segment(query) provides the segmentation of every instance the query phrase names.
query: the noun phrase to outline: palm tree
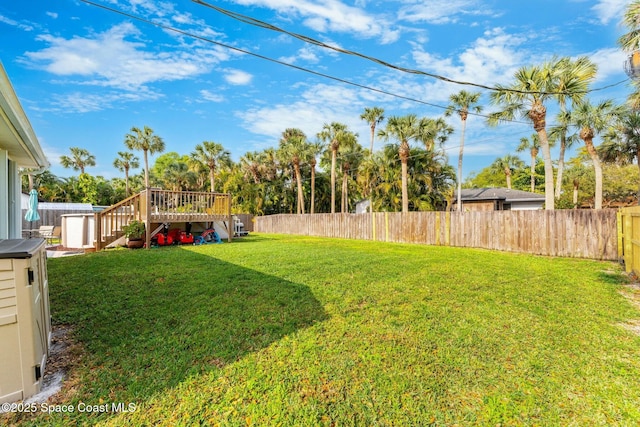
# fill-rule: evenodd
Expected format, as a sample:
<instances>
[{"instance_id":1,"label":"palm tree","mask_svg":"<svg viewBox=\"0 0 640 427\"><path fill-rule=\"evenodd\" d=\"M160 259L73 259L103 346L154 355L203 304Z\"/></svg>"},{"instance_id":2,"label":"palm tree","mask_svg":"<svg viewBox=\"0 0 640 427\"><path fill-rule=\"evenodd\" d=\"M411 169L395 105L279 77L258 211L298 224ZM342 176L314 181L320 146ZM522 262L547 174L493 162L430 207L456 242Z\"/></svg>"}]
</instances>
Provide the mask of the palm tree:
<instances>
[{"instance_id":1,"label":"palm tree","mask_svg":"<svg viewBox=\"0 0 640 427\"><path fill-rule=\"evenodd\" d=\"M554 176L550 148L546 130L546 111L545 102L552 98L555 89L553 71L548 63L541 66L522 67L514 75L515 82L508 86L496 85L498 90L490 94L491 102L495 105L502 107L501 111L491 113L487 122L491 125L496 125L500 122L514 120L519 117L529 120L538 135L543 156L545 169L545 209L554 211Z\"/></svg>"},{"instance_id":2,"label":"palm tree","mask_svg":"<svg viewBox=\"0 0 640 427\"><path fill-rule=\"evenodd\" d=\"M618 39L618 43L624 51L629 52L640 49L640 0L634 0L630 2L625 11L622 22L629 30L629 32L624 34Z\"/></svg>"},{"instance_id":3,"label":"palm tree","mask_svg":"<svg viewBox=\"0 0 640 427\"><path fill-rule=\"evenodd\" d=\"M381 123L384 119L384 109L379 107L374 107L370 108L365 108L364 113L361 114L360 118L368 123L370 127L371 142L370 145L370 156L373 155L374 143L375 130L377 125Z\"/></svg>"},{"instance_id":4,"label":"palm tree","mask_svg":"<svg viewBox=\"0 0 640 427\"><path fill-rule=\"evenodd\" d=\"M130 169L135 169L139 167L139 160L133 153L129 152L123 152L119 151L118 153L119 157L114 160L113 166L125 174L125 196L128 197L129 195L129 173Z\"/></svg>"},{"instance_id":5,"label":"palm tree","mask_svg":"<svg viewBox=\"0 0 640 427\"><path fill-rule=\"evenodd\" d=\"M530 166L531 182L530 180L531 188L531 192L535 192L535 169L537 156L539 152L540 145L539 140L537 134L532 134L530 138L522 137L516 151L521 152L527 150L529 150L531 158Z\"/></svg>"},{"instance_id":6,"label":"palm tree","mask_svg":"<svg viewBox=\"0 0 640 427\"><path fill-rule=\"evenodd\" d=\"M437 140L441 146L453 132L453 128L442 118L433 119L431 118L425 117L420 119L418 125L420 132L417 139L424 143L426 151L434 151L436 144Z\"/></svg>"},{"instance_id":7,"label":"palm tree","mask_svg":"<svg viewBox=\"0 0 640 427\"><path fill-rule=\"evenodd\" d=\"M162 153L165 148L165 144L161 137L154 135L153 130L149 127L145 125L142 130L136 127L132 127L130 134L125 135L125 146L131 150L142 150L144 154L145 174L145 188L149 190L149 173L148 154Z\"/></svg>"},{"instance_id":8,"label":"palm tree","mask_svg":"<svg viewBox=\"0 0 640 427\"><path fill-rule=\"evenodd\" d=\"M554 88L556 92L555 96L558 102L560 109L558 116L558 124L550 130L550 139L559 141L560 145L555 192L556 198L559 198L562 185L562 178L564 167L564 158L566 150L578 137L567 137L568 128L569 128L567 121L569 114L566 107L567 101L571 101L574 106L583 100L588 88L588 84L596 77L597 67L588 57L580 57L575 60L571 60L571 58L565 57L548 63L554 75Z\"/></svg>"},{"instance_id":9,"label":"palm tree","mask_svg":"<svg viewBox=\"0 0 640 427\"><path fill-rule=\"evenodd\" d=\"M357 171L362 155L362 147L358 143L355 135L351 134L349 138L346 138L340 148L339 154L340 158L342 176L341 207L341 213L348 213L349 196L349 179L352 175L356 175L357 180Z\"/></svg>"},{"instance_id":10,"label":"palm tree","mask_svg":"<svg viewBox=\"0 0 640 427\"><path fill-rule=\"evenodd\" d=\"M640 170L640 113L636 110L630 110L621 115L619 124L613 131L604 136L604 141L598 148L598 154L603 162L614 163L621 165L631 164L635 161ZM640 206L640 182L637 194L638 203Z\"/></svg>"},{"instance_id":11,"label":"palm tree","mask_svg":"<svg viewBox=\"0 0 640 427\"><path fill-rule=\"evenodd\" d=\"M449 99L451 103L445 112L445 116L449 116L455 112L457 112L461 119L461 135L459 151L457 178L457 207L458 211L462 211L461 193L462 181L462 170L464 146L464 142L467 118L470 110L476 113L480 113L484 107L477 105L481 95L479 92L468 92L462 89L459 93L450 95Z\"/></svg>"},{"instance_id":12,"label":"palm tree","mask_svg":"<svg viewBox=\"0 0 640 427\"><path fill-rule=\"evenodd\" d=\"M337 152L341 144L349 132L346 124L335 122L330 123L332 124L324 124L322 131L318 133L317 137L322 141L327 143L328 147L331 152L331 213L335 213L335 195L336 173Z\"/></svg>"},{"instance_id":13,"label":"palm tree","mask_svg":"<svg viewBox=\"0 0 640 427\"><path fill-rule=\"evenodd\" d=\"M70 168L76 171L80 171L80 175L85 173L85 167L91 166L95 166L95 156L91 155L88 150L82 148L74 147L70 147L71 156L62 155L60 158L61 165L65 168Z\"/></svg>"},{"instance_id":14,"label":"palm tree","mask_svg":"<svg viewBox=\"0 0 640 427\"><path fill-rule=\"evenodd\" d=\"M311 172L311 190L310 211L311 215L315 213L315 198L316 178L316 174L317 156L321 154L324 150L324 146L321 141L317 141L309 144L307 153L308 159L309 164Z\"/></svg>"},{"instance_id":15,"label":"palm tree","mask_svg":"<svg viewBox=\"0 0 640 427\"><path fill-rule=\"evenodd\" d=\"M301 163L307 156L308 147L307 138L302 130L295 128L288 128L283 132L280 144L279 150L283 158L289 160L293 165L295 178L297 183L297 214L304 214L304 196L302 186L301 171L300 167Z\"/></svg>"},{"instance_id":16,"label":"palm tree","mask_svg":"<svg viewBox=\"0 0 640 427\"><path fill-rule=\"evenodd\" d=\"M260 161L260 154L254 151L245 153L240 159L240 166L246 180L252 178L255 184L259 184L260 182L263 166Z\"/></svg>"},{"instance_id":17,"label":"palm tree","mask_svg":"<svg viewBox=\"0 0 640 427\"><path fill-rule=\"evenodd\" d=\"M490 165L490 168L495 174L504 173L506 180L507 188L511 190L511 180L512 172L516 169L522 168L524 166L524 162L518 157L509 154L497 159Z\"/></svg>"},{"instance_id":18,"label":"palm tree","mask_svg":"<svg viewBox=\"0 0 640 427\"><path fill-rule=\"evenodd\" d=\"M603 178L601 161L592 139L604 130L615 120L621 115L623 111L621 107L616 105L612 100L605 100L595 105L587 101L583 102L576 107L572 113L572 123L580 129L579 137L584 141L586 149L590 156L593 164L595 176L595 190L594 209L602 209Z\"/></svg>"},{"instance_id":19,"label":"palm tree","mask_svg":"<svg viewBox=\"0 0 640 427\"><path fill-rule=\"evenodd\" d=\"M203 141L202 144L196 145L194 150L190 155L190 161L193 163L201 163L207 166L209 171L210 191L215 193L215 180L217 168L223 165L229 165L231 160L229 151L225 150L221 144L211 141Z\"/></svg>"},{"instance_id":20,"label":"palm tree","mask_svg":"<svg viewBox=\"0 0 640 427\"><path fill-rule=\"evenodd\" d=\"M364 196L369 199L370 207L370 211L374 213L374 200L372 200L374 192L374 187L382 176L383 170L381 166L381 154L377 153L364 159L359 163L358 168L357 182L362 190Z\"/></svg>"},{"instance_id":21,"label":"palm tree","mask_svg":"<svg viewBox=\"0 0 640 427\"><path fill-rule=\"evenodd\" d=\"M402 213L408 212L408 159L410 155L410 147L409 142L419 137L420 133L417 116L413 114L401 117L393 116L389 118L385 129L379 131L378 135L388 141L393 138L399 141L398 153L401 161L402 197Z\"/></svg>"}]
</instances>

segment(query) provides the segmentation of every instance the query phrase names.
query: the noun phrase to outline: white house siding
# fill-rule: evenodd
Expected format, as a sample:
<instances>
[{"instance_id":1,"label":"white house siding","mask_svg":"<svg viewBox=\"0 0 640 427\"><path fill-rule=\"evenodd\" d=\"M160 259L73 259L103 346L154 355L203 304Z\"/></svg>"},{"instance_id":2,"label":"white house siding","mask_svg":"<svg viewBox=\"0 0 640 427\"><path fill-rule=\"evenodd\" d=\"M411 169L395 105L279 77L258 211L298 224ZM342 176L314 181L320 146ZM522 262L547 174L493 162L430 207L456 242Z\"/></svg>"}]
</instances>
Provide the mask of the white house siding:
<instances>
[{"instance_id":1,"label":"white house siding","mask_svg":"<svg viewBox=\"0 0 640 427\"><path fill-rule=\"evenodd\" d=\"M508 201L505 203L510 203L511 207L511 210L538 210L543 208L544 200L540 201L527 201L517 202L519 201L509 202Z\"/></svg>"}]
</instances>

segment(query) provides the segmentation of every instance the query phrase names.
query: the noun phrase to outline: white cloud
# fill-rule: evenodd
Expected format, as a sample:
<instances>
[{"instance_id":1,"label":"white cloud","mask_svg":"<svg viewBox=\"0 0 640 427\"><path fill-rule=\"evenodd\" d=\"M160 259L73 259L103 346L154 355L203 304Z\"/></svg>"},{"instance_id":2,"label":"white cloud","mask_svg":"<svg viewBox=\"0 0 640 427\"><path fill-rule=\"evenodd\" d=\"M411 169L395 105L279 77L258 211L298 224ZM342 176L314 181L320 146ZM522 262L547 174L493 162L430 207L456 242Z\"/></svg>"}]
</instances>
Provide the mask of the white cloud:
<instances>
[{"instance_id":1,"label":"white cloud","mask_svg":"<svg viewBox=\"0 0 640 427\"><path fill-rule=\"evenodd\" d=\"M280 61L287 63L293 64L299 60L304 61L308 63L318 63L320 60L316 53L319 48L308 46L302 48L297 51L295 55L284 57L279 58Z\"/></svg>"},{"instance_id":2,"label":"white cloud","mask_svg":"<svg viewBox=\"0 0 640 427\"><path fill-rule=\"evenodd\" d=\"M23 22L19 22L2 15L0 15L0 23L2 23L19 28L25 31L33 31L34 27L30 24L25 23Z\"/></svg>"},{"instance_id":3,"label":"white cloud","mask_svg":"<svg viewBox=\"0 0 640 427\"><path fill-rule=\"evenodd\" d=\"M597 80L602 81L613 75L618 75L622 78L624 77L623 64L627 56L620 50L616 48L607 48L588 54L590 60L597 64L598 68Z\"/></svg>"},{"instance_id":4,"label":"white cloud","mask_svg":"<svg viewBox=\"0 0 640 427\"><path fill-rule=\"evenodd\" d=\"M288 18L295 19L301 17L304 24L316 31L321 32L332 31L346 33L352 33L361 37L379 37L382 43L393 43L399 38L399 30L392 30L382 17L369 15L365 10L347 5L338 0L325 0L321 1L313 0L235 0L238 4L250 6L260 6L273 9L284 15L292 15Z\"/></svg>"},{"instance_id":5,"label":"white cloud","mask_svg":"<svg viewBox=\"0 0 640 427\"><path fill-rule=\"evenodd\" d=\"M345 122L353 131L363 126L359 117L363 105L358 92L352 89L339 86L320 84L308 88L301 95L299 100L290 104L281 103L276 105L250 109L246 111L236 113L242 120L246 129L255 134L268 136L276 140L284 129L293 127L302 129L312 140L325 123L329 123L333 121Z\"/></svg>"},{"instance_id":6,"label":"white cloud","mask_svg":"<svg viewBox=\"0 0 640 427\"><path fill-rule=\"evenodd\" d=\"M605 25L609 23L613 20L621 19L623 13L629 2L628 0L599 0L596 5L593 6L592 9L597 15L601 23Z\"/></svg>"},{"instance_id":7,"label":"white cloud","mask_svg":"<svg viewBox=\"0 0 640 427\"><path fill-rule=\"evenodd\" d=\"M226 70L226 74L224 77L227 82L234 85L246 85L250 83L253 77L253 75L241 70Z\"/></svg>"},{"instance_id":8,"label":"white cloud","mask_svg":"<svg viewBox=\"0 0 640 427\"><path fill-rule=\"evenodd\" d=\"M55 94L50 101L50 107L40 107L34 106L30 107L31 110L40 112L73 113L83 113L108 110L122 104L130 102L151 101L160 99L164 95L146 90L142 89L136 92L114 92L101 94L95 93L77 92L73 92L65 94Z\"/></svg>"},{"instance_id":9,"label":"white cloud","mask_svg":"<svg viewBox=\"0 0 640 427\"><path fill-rule=\"evenodd\" d=\"M214 93L208 90L201 90L200 92L201 98L205 100L205 101L214 102L220 102L224 101L224 97L218 93Z\"/></svg>"},{"instance_id":10,"label":"white cloud","mask_svg":"<svg viewBox=\"0 0 640 427\"><path fill-rule=\"evenodd\" d=\"M493 13L486 9L486 5L482 5L478 0L432 0L428 2L421 0L403 0L404 5L399 10L398 14L400 19L410 22L426 22L434 24L442 24L456 22L459 15L470 14L476 15Z\"/></svg>"},{"instance_id":11,"label":"white cloud","mask_svg":"<svg viewBox=\"0 0 640 427\"><path fill-rule=\"evenodd\" d=\"M85 37L74 36L71 40L46 34L39 36L39 40L46 42L50 46L38 51L25 53L25 62L30 62L35 66L60 76L80 76L88 78L83 84L119 88L134 91L147 84L162 81L172 81L185 79L208 72L212 65L228 58L228 53L215 49L206 49L182 46L172 51L165 46L163 52L153 52L143 43L135 41L128 41L127 38L134 38L141 33L130 23L122 23L104 32Z\"/></svg>"},{"instance_id":12,"label":"white cloud","mask_svg":"<svg viewBox=\"0 0 640 427\"><path fill-rule=\"evenodd\" d=\"M503 83L510 80L517 68L527 63L527 54L523 47L527 39L523 37L505 33L500 27L486 32L469 47L457 55L444 58L436 54L424 51L422 46L415 45L412 54L418 69L423 70L458 81L471 82L492 86L497 83ZM418 95L435 102L447 102L449 95L457 88L440 81L432 81L428 84L423 86L423 92Z\"/></svg>"},{"instance_id":13,"label":"white cloud","mask_svg":"<svg viewBox=\"0 0 640 427\"><path fill-rule=\"evenodd\" d=\"M50 17L54 19L57 19L58 17L58 13L52 12L46 12L46 14Z\"/></svg>"}]
</instances>

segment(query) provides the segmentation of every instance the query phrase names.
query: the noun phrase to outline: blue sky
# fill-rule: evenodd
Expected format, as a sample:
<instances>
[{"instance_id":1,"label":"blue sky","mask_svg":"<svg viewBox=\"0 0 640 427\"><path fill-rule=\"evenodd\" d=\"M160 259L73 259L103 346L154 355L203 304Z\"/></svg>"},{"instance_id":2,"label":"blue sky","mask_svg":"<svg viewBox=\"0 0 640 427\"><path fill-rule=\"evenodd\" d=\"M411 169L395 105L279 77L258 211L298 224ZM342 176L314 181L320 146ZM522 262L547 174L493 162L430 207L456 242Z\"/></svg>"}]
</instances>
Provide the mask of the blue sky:
<instances>
[{"instance_id":1,"label":"blue sky","mask_svg":"<svg viewBox=\"0 0 640 427\"><path fill-rule=\"evenodd\" d=\"M86 169L89 173L110 178L122 175L111 166L119 151L124 151L124 137L132 126L149 126L166 141L166 150L188 155L202 141L216 141L229 150L236 161L244 153L277 145L281 132L288 127L301 128L312 140L325 122L341 121L359 134L362 146L369 147L369 127L359 118L365 107L382 106L387 115L441 116L450 94L476 88L443 82L433 78L405 73L362 59L315 46L268 29L255 27L188 0L91 0L100 4L196 36L363 85L425 102L414 102L332 80L234 51L216 44L141 22L76 0L37 0L0 3L0 58L51 165L51 172L63 178L77 173L59 166L59 158L73 147L87 148L97 158L97 166ZM615 43L624 30L619 21L628 0L387 0L213 0L209 3L342 48L375 57L395 65L483 85L508 84L517 68L560 56L588 56L600 67L594 89L625 81L624 56ZM514 153L521 137L532 135L532 127L513 123L489 129L480 117L469 117L465 141L464 176L488 166L496 157ZM622 104L630 90L626 82L591 94L592 99L611 98ZM448 119L456 130L445 146L451 164L457 164L460 122L456 116ZM488 92L483 90L484 113L495 110L488 103Z\"/></svg>"}]
</instances>

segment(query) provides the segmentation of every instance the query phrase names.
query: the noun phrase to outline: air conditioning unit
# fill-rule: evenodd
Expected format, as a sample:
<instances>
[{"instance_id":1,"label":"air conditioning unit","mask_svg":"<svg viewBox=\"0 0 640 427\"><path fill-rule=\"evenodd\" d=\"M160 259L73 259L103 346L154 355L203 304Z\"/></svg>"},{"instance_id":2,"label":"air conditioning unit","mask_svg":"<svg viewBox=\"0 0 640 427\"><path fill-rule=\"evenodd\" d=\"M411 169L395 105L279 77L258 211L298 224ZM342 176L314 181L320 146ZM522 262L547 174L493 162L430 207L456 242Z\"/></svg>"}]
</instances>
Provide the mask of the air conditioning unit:
<instances>
[{"instance_id":1,"label":"air conditioning unit","mask_svg":"<svg viewBox=\"0 0 640 427\"><path fill-rule=\"evenodd\" d=\"M23 240L19 239L0 240L0 403L13 402L28 398L40 391L51 340L51 329L48 281L46 262L45 240L40 238Z\"/></svg>"}]
</instances>

